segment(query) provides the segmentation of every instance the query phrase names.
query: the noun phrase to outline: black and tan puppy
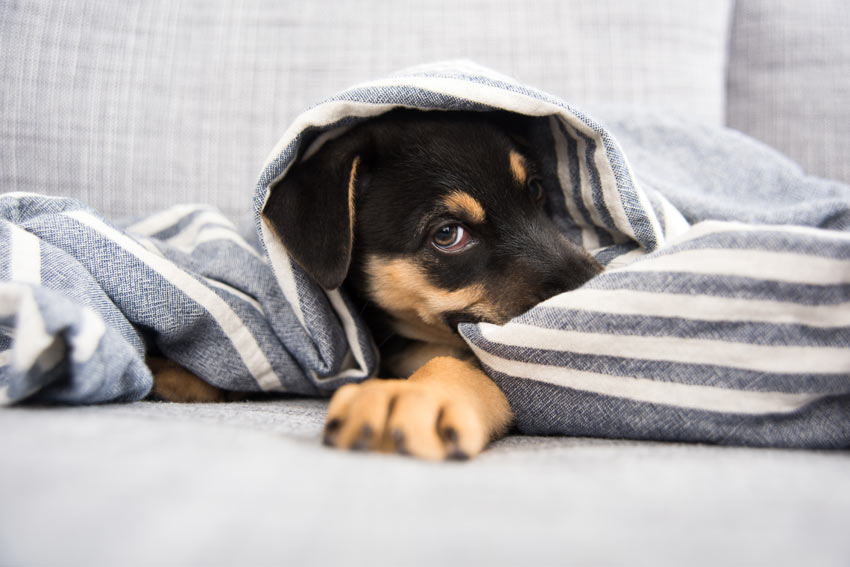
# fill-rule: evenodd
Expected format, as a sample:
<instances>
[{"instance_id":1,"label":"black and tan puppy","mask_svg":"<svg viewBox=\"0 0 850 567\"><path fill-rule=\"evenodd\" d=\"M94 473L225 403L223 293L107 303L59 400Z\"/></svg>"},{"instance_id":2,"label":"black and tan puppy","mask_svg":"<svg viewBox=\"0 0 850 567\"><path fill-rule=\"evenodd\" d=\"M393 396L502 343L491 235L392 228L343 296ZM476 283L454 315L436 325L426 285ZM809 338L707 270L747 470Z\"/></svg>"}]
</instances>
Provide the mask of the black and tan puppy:
<instances>
[{"instance_id":1,"label":"black and tan puppy","mask_svg":"<svg viewBox=\"0 0 850 567\"><path fill-rule=\"evenodd\" d=\"M361 124L321 146L273 185L263 214L292 258L319 284L328 290L344 285L362 303L383 355L382 373L408 380L373 380L341 388L330 402L324 442L337 447L400 452L432 459L473 456L508 429L513 415L505 396L474 361L457 332L459 322L505 322L551 296L577 287L602 270L595 260L561 235L545 211L545 191L533 156L525 148L516 122L503 113L432 112L397 110Z\"/></svg>"}]
</instances>

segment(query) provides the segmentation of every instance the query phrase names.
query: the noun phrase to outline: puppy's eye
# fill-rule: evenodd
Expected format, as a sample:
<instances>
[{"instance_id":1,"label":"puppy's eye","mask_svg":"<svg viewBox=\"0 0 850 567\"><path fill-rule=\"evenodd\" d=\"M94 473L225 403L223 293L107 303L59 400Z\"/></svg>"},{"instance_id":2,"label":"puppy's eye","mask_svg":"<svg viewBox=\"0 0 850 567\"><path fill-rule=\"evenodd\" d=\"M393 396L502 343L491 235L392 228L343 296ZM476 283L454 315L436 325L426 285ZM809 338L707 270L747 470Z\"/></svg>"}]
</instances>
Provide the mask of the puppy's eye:
<instances>
[{"instance_id":1,"label":"puppy's eye","mask_svg":"<svg viewBox=\"0 0 850 567\"><path fill-rule=\"evenodd\" d=\"M533 178L528 182L529 191L532 197L536 202L541 203L545 200L545 191L542 183L538 178Z\"/></svg>"},{"instance_id":2,"label":"puppy's eye","mask_svg":"<svg viewBox=\"0 0 850 567\"><path fill-rule=\"evenodd\" d=\"M455 223L441 226L432 234L432 244L439 250L443 252L457 252L466 247L470 240L469 232L461 225Z\"/></svg>"}]
</instances>

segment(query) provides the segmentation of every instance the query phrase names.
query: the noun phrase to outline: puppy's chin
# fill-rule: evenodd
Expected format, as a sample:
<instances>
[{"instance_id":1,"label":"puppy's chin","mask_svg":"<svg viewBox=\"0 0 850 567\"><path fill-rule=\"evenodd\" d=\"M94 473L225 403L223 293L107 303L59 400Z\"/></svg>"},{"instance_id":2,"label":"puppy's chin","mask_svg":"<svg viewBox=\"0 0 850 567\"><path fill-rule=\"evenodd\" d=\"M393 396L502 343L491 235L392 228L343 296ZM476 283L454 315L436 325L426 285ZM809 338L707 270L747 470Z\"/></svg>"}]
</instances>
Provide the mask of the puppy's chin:
<instances>
[{"instance_id":1,"label":"puppy's chin","mask_svg":"<svg viewBox=\"0 0 850 567\"><path fill-rule=\"evenodd\" d=\"M409 339L461 348L465 348L465 343L458 333L456 326L452 326L442 323L428 323L419 318L415 313L390 315L390 324L393 330L399 335Z\"/></svg>"},{"instance_id":2,"label":"puppy's chin","mask_svg":"<svg viewBox=\"0 0 850 567\"><path fill-rule=\"evenodd\" d=\"M455 311L442 314L442 318L448 328L457 331L458 327L461 323L474 323L485 322L481 317L461 311ZM488 322L492 322L496 323L496 321L485 321Z\"/></svg>"}]
</instances>

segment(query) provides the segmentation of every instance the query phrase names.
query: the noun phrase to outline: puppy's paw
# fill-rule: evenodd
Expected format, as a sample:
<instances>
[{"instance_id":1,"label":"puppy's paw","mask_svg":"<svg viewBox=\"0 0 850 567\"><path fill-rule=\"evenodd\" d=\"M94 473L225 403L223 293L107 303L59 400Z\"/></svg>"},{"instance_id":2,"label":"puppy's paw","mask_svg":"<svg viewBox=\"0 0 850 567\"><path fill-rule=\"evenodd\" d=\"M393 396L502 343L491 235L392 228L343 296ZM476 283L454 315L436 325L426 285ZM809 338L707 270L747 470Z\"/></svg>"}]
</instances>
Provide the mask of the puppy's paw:
<instances>
[{"instance_id":1,"label":"puppy's paw","mask_svg":"<svg viewBox=\"0 0 850 567\"><path fill-rule=\"evenodd\" d=\"M479 454L490 440L484 423L475 414L474 408L463 400L450 400L437 389L405 380L371 380L362 384L345 386L336 393L330 403L324 434L324 444L340 448L407 454L431 460L442 460L448 458L464 459Z\"/></svg>"},{"instance_id":2,"label":"puppy's paw","mask_svg":"<svg viewBox=\"0 0 850 567\"><path fill-rule=\"evenodd\" d=\"M154 376L153 388L147 399L185 403L211 403L233 401L239 401L245 398L244 394L237 392L231 392L220 389L206 382L181 366L167 359L151 357L146 361Z\"/></svg>"},{"instance_id":3,"label":"puppy's paw","mask_svg":"<svg viewBox=\"0 0 850 567\"><path fill-rule=\"evenodd\" d=\"M347 385L337 391L330 402L324 434L324 444L346 449L402 453L433 460L470 458L481 452L491 439L504 433L512 417L508 403L499 389L478 369L465 362L447 358L433 360L407 380L370 380L358 385Z\"/></svg>"}]
</instances>

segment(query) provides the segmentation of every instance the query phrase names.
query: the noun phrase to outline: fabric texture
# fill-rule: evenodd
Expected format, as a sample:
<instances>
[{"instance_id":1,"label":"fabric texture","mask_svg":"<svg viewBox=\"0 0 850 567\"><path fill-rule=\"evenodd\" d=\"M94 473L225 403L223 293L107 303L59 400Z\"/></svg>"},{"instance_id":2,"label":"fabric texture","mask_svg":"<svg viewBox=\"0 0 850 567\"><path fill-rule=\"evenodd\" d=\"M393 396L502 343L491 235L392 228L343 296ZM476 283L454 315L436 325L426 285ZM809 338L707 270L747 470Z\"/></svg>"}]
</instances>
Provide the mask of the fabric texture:
<instances>
[{"instance_id":1,"label":"fabric texture","mask_svg":"<svg viewBox=\"0 0 850 567\"><path fill-rule=\"evenodd\" d=\"M259 252L239 236L232 223L208 207L178 205L118 229L76 200L13 193L0 196L0 285L3 361L0 371L0 403L20 401L78 403L139 400L149 392L153 380L143 358L152 352L170 358L214 385L230 390L285 392L315 395L341 385L335 379L349 349L346 337L326 321L318 322L315 340L298 321ZM370 350L357 359L370 370L375 364ZM358 327L361 336L367 336L365 329Z\"/></svg>"},{"instance_id":2,"label":"fabric texture","mask_svg":"<svg viewBox=\"0 0 850 567\"><path fill-rule=\"evenodd\" d=\"M850 4L841 0L820 0L812 2L800 2L793 0L742 0L735 4L730 52L727 121L729 125L761 140L785 153L813 174L850 183L850 104L850 44L846 41L850 20Z\"/></svg>"},{"instance_id":3,"label":"fabric texture","mask_svg":"<svg viewBox=\"0 0 850 567\"><path fill-rule=\"evenodd\" d=\"M446 110L504 109L527 116L537 129L531 143L538 152L553 214L567 235L591 250L608 269L578 290L555 297L505 325L462 325L460 330L486 370L506 392L522 432L804 447L847 447L850 443L850 349L848 344L850 265L850 186L804 176L798 167L764 146L738 134L646 112L608 109L608 128L575 107L471 63L457 62L417 68L348 90L300 115L272 152L257 185L254 203L263 259L233 233L211 231L225 224L222 219L167 212L126 227L128 239L68 202L7 195L5 230L16 236L3 252L7 275L21 269L20 250L41 250L41 282L49 286L50 262L54 246L79 247L71 256L84 265L135 327L142 327L165 354L217 385L230 389L305 391L327 390L371 375L375 369L374 345L343 292L322 290L291 261L260 215L271 185L324 133L400 106ZM17 324L2 377L6 397L13 402L33 393L48 401L59 395L45 383L60 359L34 366L31 344L45 344L51 354L60 336L25 340L26 330L51 330L50 309L40 306L41 289L14 283L3 289L6 306L6 325ZM69 401L86 402L103 395L76 387ZM73 361L92 359L98 348L89 344ZM139 307L150 318L139 321L123 302ZM33 324L32 312L42 313L44 325ZM71 374L71 381L86 381L88 374ZM70 232L59 231L71 217ZM151 315L170 313L165 322ZM233 375L219 371L229 364Z\"/></svg>"},{"instance_id":4,"label":"fabric texture","mask_svg":"<svg viewBox=\"0 0 850 567\"><path fill-rule=\"evenodd\" d=\"M845 527L850 524L850 453L843 451L752 450L702 445L554 437L510 436L491 445L480 457L464 462L433 463L405 457L328 449L320 444L327 401L289 400L220 404L173 404L146 402L63 408L17 407L0 410L0 502L0 564L21 567L67 566L96 567L169 565L192 566L456 566L570 565L616 567L752 565L778 567L846 567L850 546Z\"/></svg>"},{"instance_id":5,"label":"fabric texture","mask_svg":"<svg viewBox=\"0 0 850 567\"><path fill-rule=\"evenodd\" d=\"M253 186L268 150L301 111L348 86L424 62L462 57L478 61L573 101L607 100L658 106L696 114L710 123L722 123L730 0L643 0L627 2L488 0L420 2L411 0L353 2L325 0L311 2L166 0L120 3L104 0L19 0L0 4L0 188L77 198L111 219L135 217L187 202L212 204L242 228L252 229L250 198L244 190Z\"/></svg>"}]
</instances>

